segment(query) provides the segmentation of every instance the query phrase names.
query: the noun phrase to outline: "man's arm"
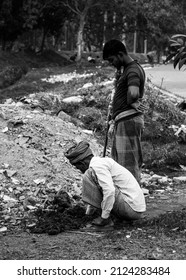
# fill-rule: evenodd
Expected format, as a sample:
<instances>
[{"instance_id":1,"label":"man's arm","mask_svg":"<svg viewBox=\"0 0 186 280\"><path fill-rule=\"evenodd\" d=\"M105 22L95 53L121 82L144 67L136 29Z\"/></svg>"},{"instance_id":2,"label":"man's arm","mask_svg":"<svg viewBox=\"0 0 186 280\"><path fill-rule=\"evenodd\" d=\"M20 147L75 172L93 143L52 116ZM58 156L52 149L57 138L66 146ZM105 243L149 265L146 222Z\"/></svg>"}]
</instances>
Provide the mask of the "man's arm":
<instances>
[{"instance_id":1,"label":"man's arm","mask_svg":"<svg viewBox=\"0 0 186 280\"><path fill-rule=\"evenodd\" d=\"M127 98L127 104L129 105L137 101L139 97L139 88L138 86L134 86L132 85L128 87Z\"/></svg>"},{"instance_id":2,"label":"man's arm","mask_svg":"<svg viewBox=\"0 0 186 280\"><path fill-rule=\"evenodd\" d=\"M115 201L115 189L112 178L111 174L107 166L103 164L96 162L91 166L94 170L96 174L98 181L103 193L103 199L101 204L102 212L101 217L95 219L93 223L99 225L105 225L105 223L108 223L109 217Z\"/></svg>"},{"instance_id":3,"label":"man's arm","mask_svg":"<svg viewBox=\"0 0 186 280\"><path fill-rule=\"evenodd\" d=\"M128 89L127 96L127 104L129 105L137 101L140 97L140 90L139 90L141 82L142 82L142 70L138 67L132 69L128 69L128 72L126 76L127 78Z\"/></svg>"}]
</instances>

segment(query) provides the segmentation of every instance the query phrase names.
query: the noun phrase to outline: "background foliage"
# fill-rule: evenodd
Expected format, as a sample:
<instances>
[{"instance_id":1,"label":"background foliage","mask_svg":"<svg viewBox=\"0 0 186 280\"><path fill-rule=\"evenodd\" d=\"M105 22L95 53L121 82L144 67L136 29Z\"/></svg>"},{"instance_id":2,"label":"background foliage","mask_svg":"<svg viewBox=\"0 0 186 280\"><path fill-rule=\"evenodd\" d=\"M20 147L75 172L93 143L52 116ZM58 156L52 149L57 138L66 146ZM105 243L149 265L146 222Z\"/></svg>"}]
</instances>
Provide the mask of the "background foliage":
<instances>
[{"instance_id":1,"label":"background foliage","mask_svg":"<svg viewBox=\"0 0 186 280\"><path fill-rule=\"evenodd\" d=\"M81 59L81 54L83 50L92 51L96 49L99 50L103 47L104 42L112 38L118 38L126 41L129 51L133 51L134 35L137 34L136 52L144 52L145 47L144 43L147 39L147 50L155 50L159 53L163 52L168 44L168 38L176 33L185 33L186 29L186 22L185 18L186 12L186 5L184 0L167 0L163 1L143 0L90 0L88 1L82 0L0 0L0 42L2 50L12 50L13 47L17 50L24 47L31 48L38 51L42 51L47 48L53 48L57 50L78 50L79 59Z\"/></svg>"}]
</instances>

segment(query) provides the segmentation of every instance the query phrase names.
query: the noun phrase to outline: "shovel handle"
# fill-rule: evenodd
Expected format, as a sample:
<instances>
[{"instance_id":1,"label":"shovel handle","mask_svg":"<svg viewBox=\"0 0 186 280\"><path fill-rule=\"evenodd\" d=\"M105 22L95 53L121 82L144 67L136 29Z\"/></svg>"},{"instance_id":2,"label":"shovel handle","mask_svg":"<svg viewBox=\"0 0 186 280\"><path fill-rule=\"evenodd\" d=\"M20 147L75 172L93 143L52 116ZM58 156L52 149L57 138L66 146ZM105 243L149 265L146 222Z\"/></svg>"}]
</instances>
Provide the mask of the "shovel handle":
<instances>
[{"instance_id":1,"label":"shovel handle","mask_svg":"<svg viewBox=\"0 0 186 280\"><path fill-rule=\"evenodd\" d=\"M106 154L106 150L108 142L108 136L109 126L109 122L108 122L106 130L106 133L104 147L103 152L103 156L104 158Z\"/></svg>"}]
</instances>

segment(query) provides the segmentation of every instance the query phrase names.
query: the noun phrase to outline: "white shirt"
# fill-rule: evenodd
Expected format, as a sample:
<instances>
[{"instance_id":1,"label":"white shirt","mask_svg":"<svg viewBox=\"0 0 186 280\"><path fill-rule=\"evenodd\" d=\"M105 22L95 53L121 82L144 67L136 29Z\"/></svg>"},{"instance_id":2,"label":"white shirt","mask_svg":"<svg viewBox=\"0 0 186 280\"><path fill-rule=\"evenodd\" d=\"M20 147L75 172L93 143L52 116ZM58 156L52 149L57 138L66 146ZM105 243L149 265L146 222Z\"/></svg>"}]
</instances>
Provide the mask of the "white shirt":
<instances>
[{"instance_id":1,"label":"white shirt","mask_svg":"<svg viewBox=\"0 0 186 280\"><path fill-rule=\"evenodd\" d=\"M103 200L101 204L102 212L102 218L108 218L113 207L115 200L115 187L118 187L124 197L124 199L130 206L134 211L141 212L145 211L146 209L145 199L141 188L134 176L125 168L112 159L107 157L93 157L90 162L89 167L92 167L95 172L97 176L98 182L103 192Z\"/></svg>"}]
</instances>

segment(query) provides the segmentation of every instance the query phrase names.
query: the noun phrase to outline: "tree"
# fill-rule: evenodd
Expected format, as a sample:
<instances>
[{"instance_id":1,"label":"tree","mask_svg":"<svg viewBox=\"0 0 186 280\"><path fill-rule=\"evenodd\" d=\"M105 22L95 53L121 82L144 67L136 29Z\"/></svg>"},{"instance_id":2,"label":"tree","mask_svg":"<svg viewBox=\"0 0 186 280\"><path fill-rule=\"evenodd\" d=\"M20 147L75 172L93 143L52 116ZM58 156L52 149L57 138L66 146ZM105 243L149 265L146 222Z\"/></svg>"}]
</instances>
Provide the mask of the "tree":
<instances>
[{"instance_id":1,"label":"tree","mask_svg":"<svg viewBox=\"0 0 186 280\"><path fill-rule=\"evenodd\" d=\"M89 47L89 51L91 51L91 45L98 47L100 49L102 48L104 43L112 38L119 38L122 33L123 27L123 16L120 8L115 1L105 0L103 1L99 1L99 5L95 6L90 9L88 13L84 31L86 42Z\"/></svg>"},{"instance_id":2,"label":"tree","mask_svg":"<svg viewBox=\"0 0 186 280\"><path fill-rule=\"evenodd\" d=\"M5 50L7 42L10 42L12 46L12 42L15 41L18 36L22 33L23 29L23 23L22 10L23 0L2 0L0 4L0 30L2 46L2 49Z\"/></svg>"},{"instance_id":3,"label":"tree","mask_svg":"<svg viewBox=\"0 0 186 280\"><path fill-rule=\"evenodd\" d=\"M140 6L143 11L145 17L147 22L146 29L146 34L149 44L149 48L157 51L158 55L163 52L165 48L168 44L169 37L175 33L180 32L183 30L182 12L180 4L176 4L175 0L163 0L165 1L159 0L154 1L152 0L139 0L141 4Z\"/></svg>"},{"instance_id":4,"label":"tree","mask_svg":"<svg viewBox=\"0 0 186 280\"><path fill-rule=\"evenodd\" d=\"M57 39L62 31L62 27L63 27L67 19L71 19L68 10L58 1L51 1L53 2L48 2L48 5L46 5L42 8L42 12L39 17L38 22L38 27L42 29L43 30L43 34L40 49L41 53L43 50L46 36L49 34Z\"/></svg>"},{"instance_id":5,"label":"tree","mask_svg":"<svg viewBox=\"0 0 186 280\"><path fill-rule=\"evenodd\" d=\"M48 32L48 26L45 25L45 10L47 10L47 8L51 8L53 1L49 0L43 1L45 0L25 0L24 2L24 6L23 6L25 22L24 25L25 30L28 30L35 38L34 48L36 48L36 34L34 31L39 28L42 30L42 36L40 50L41 52L43 49L45 40L47 32ZM55 0L54 0L54 4L55 2Z\"/></svg>"},{"instance_id":6,"label":"tree","mask_svg":"<svg viewBox=\"0 0 186 280\"><path fill-rule=\"evenodd\" d=\"M126 41L128 49L133 47L133 41L134 34L137 34L137 50L141 52L143 49L144 40L148 38L148 46L149 50L156 49L159 54L163 51L168 44L168 38L175 34L185 34L186 30L185 24L186 8L185 0L113 0L0 0L0 37L4 48L7 41L13 42L21 34L28 33L31 43L37 42L37 46L39 45L41 52L44 48L46 40L51 41L54 37L56 42L60 38L68 39L68 46L74 46L75 39L77 43L77 60L80 61L83 48L85 41L89 46L94 45L100 49L105 42L113 38L117 38ZM69 27L73 27L71 33Z\"/></svg>"},{"instance_id":7,"label":"tree","mask_svg":"<svg viewBox=\"0 0 186 280\"><path fill-rule=\"evenodd\" d=\"M71 11L77 15L79 23L77 37L77 61L80 62L81 60L84 38L83 40L84 28L86 22L86 18L89 10L93 7L100 5L99 0L74 0L68 1L70 0L64 0L63 2L65 6L69 8L70 10Z\"/></svg>"},{"instance_id":8,"label":"tree","mask_svg":"<svg viewBox=\"0 0 186 280\"><path fill-rule=\"evenodd\" d=\"M186 30L186 1L184 0L173 0L173 4L175 5L179 5L179 7L181 11L181 19L183 24L184 30L185 28L184 32L185 34Z\"/></svg>"}]
</instances>

